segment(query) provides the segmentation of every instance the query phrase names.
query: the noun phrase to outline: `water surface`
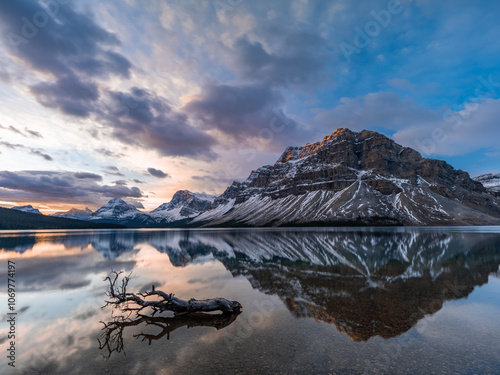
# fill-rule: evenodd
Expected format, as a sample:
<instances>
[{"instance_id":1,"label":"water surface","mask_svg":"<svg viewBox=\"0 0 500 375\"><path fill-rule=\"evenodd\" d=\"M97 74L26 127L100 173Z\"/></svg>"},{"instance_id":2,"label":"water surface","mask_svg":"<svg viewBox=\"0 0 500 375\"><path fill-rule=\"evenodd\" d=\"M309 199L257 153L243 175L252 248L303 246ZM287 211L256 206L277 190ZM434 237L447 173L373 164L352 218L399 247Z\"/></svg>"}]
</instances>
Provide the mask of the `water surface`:
<instances>
[{"instance_id":1,"label":"water surface","mask_svg":"<svg viewBox=\"0 0 500 375\"><path fill-rule=\"evenodd\" d=\"M5 356L1 358L2 373L23 374L178 374L209 373L423 373L499 374L500 370L498 347L500 335L500 227L463 228L367 228L208 230L126 230L0 232L0 267L5 270L8 259L16 262L18 330L16 370L9 369ZM222 297L240 301L244 310L239 316L211 316L177 317L166 314L156 318L130 319L123 323L113 323L118 313L104 306L106 285L103 280L111 270L132 272L128 291L136 292L149 290L151 285L184 299ZM2 332L7 332L6 309L2 307ZM6 293L2 290L2 305L7 306ZM8 344L2 334L2 350Z\"/></svg>"}]
</instances>

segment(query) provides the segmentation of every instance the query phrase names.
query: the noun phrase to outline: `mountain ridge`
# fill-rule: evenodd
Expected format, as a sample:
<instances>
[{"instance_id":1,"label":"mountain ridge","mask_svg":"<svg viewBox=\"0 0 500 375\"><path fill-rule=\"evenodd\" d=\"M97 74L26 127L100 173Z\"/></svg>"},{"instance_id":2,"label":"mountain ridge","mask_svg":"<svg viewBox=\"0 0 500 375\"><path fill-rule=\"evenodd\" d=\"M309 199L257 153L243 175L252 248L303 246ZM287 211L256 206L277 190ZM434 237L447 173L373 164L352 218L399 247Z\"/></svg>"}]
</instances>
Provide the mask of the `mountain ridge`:
<instances>
[{"instance_id":1,"label":"mountain ridge","mask_svg":"<svg viewBox=\"0 0 500 375\"><path fill-rule=\"evenodd\" d=\"M377 217L383 222L389 219L405 225L475 225L500 223L500 201L490 194L482 184L471 179L468 173L454 168L444 161L424 158L415 150L399 145L382 134L365 130L358 133L347 129L338 129L321 141L300 147L288 147L274 165L267 165L252 171L247 179L242 182L235 182L216 200L217 206L195 218L192 223L197 223L202 226L233 226L237 225L262 226L305 225L312 222L334 225L343 223L367 220L367 224L372 224Z\"/></svg>"},{"instance_id":2,"label":"mountain ridge","mask_svg":"<svg viewBox=\"0 0 500 375\"><path fill-rule=\"evenodd\" d=\"M118 198L114 198L93 213L72 211L57 216L83 214L79 218L90 221L115 223L133 227L214 227L305 226L378 225L493 225L500 224L500 201L496 187L484 187L483 183L496 183L499 176L484 175L472 180L467 172L455 169L445 161L425 158L415 150L400 145L383 134L367 130L356 132L341 127L318 142L286 148L273 165L266 165L252 171L244 181L235 181L218 197L182 190L177 191L169 202L165 203L148 213L142 211Z\"/></svg>"}]
</instances>

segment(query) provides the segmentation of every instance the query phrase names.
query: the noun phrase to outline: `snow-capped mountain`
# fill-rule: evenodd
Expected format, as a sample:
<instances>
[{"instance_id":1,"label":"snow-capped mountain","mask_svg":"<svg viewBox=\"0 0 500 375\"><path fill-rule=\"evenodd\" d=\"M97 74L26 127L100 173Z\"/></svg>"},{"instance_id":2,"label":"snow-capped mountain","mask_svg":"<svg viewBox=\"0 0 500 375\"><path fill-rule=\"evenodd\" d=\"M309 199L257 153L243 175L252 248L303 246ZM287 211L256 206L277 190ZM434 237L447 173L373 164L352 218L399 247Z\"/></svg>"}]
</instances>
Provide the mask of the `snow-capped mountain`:
<instances>
[{"instance_id":1,"label":"snow-capped mountain","mask_svg":"<svg viewBox=\"0 0 500 375\"><path fill-rule=\"evenodd\" d=\"M132 205L128 204L123 200L118 198L115 198L110 200L110 201L93 213L90 216L87 220L99 222L115 223L133 227L144 226L154 226L158 223L148 214L142 212Z\"/></svg>"},{"instance_id":2,"label":"snow-capped mountain","mask_svg":"<svg viewBox=\"0 0 500 375\"><path fill-rule=\"evenodd\" d=\"M444 161L424 158L417 151L400 145L383 135L372 131L354 132L348 129L338 129L321 141L300 147L288 147L274 165L267 165L252 171L244 182L234 182L218 197L181 190L175 193L170 202L161 205L149 213L142 212L120 199L113 199L94 213L71 210L59 216L102 222L115 223L133 227L234 226L370 225L500 225L500 175L484 175L472 180L467 172L455 169Z\"/></svg>"},{"instance_id":3,"label":"snow-capped mountain","mask_svg":"<svg viewBox=\"0 0 500 375\"><path fill-rule=\"evenodd\" d=\"M42 213L37 209L36 209L31 205L25 205L23 206L16 206L12 207L12 209L28 213L38 214L42 215Z\"/></svg>"},{"instance_id":4,"label":"snow-capped mountain","mask_svg":"<svg viewBox=\"0 0 500 375\"><path fill-rule=\"evenodd\" d=\"M193 193L187 190L180 190L175 193L170 202L161 205L149 213L159 223L170 223L195 217L211 208L214 202L215 196L202 193Z\"/></svg>"},{"instance_id":5,"label":"snow-capped mountain","mask_svg":"<svg viewBox=\"0 0 500 375\"><path fill-rule=\"evenodd\" d=\"M287 148L274 165L264 166L252 172L244 182L235 182L220 196L214 202L214 207L193 219L192 224L208 226L266 226L320 224L390 224L421 225L467 225L500 224L500 200L488 192L483 185L471 179L468 173L455 169L444 161L424 158L415 150L400 145L383 135L372 131L353 132L348 129L338 129L320 142Z\"/></svg>"},{"instance_id":6,"label":"snow-capped mountain","mask_svg":"<svg viewBox=\"0 0 500 375\"><path fill-rule=\"evenodd\" d=\"M211 208L216 197L205 193L193 193L187 190L176 191L170 202L162 204L157 208L149 213L140 211L134 206L117 197L111 200L93 213L90 209L80 210L74 208L66 212L59 213L52 215L55 216L90 221L111 223L124 225L132 227L160 227L167 226L171 223L177 223L181 224L197 216L201 213Z\"/></svg>"},{"instance_id":7,"label":"snow-capped mountain","mask_svg":"<svg viewBox=\"0 0 500 375\"><path fill-rule=\"evenodd\" d=\"M72 219L83 220L89 220L91 216L92 212L89 208L81 209L79 209L73 208L65 212L59 212L52 215L51 216L68 218Z\"/></svg>"},{"instance_id":8,"label":"snow-capped mountain","mask_svg":"<svg viewBox=\"0 0 500 375\"><path fill-rule=\"evenodd\" d=\"M484 174L474 178L475 181L482 183L485 188L494 193L496 193L497 196L500 195L500 174L494 174L488 173L490 174Z\"/></svg>"}]
</instances>

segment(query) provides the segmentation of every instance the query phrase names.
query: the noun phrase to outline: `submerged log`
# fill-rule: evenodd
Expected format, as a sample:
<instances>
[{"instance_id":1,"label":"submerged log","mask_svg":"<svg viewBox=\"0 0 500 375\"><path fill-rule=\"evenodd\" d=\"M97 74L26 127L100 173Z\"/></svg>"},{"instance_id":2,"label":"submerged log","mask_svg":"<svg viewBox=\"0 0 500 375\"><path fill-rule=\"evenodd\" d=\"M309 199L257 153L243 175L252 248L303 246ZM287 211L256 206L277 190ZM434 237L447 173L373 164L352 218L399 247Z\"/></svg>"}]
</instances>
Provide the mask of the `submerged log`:
<instances>
[{"instance_id":1,"label":"submerged log","mask_svg":"<svg viewBox=\"0 0 500 375\"><path fill-rule=\"evenodd\" d=\"M185 314L197 312L207 312L220 311L225 314L237 314L241 312L242 306L238 301L230 301L224 298L217 298L202 300L191 299L186 301L178 298L171 293L169 294L159 290L155 290L154 284L151 291L136 294L127 292L127 286L131 276L124 276L119 286L116 285L122 272L113 271L104 279L109 282L109 289L107 295L111 300L106 301L106 306L111 305L124 311L134 311L139 315L145 309L151 308L153 311L152 315L166 311L170 311L176 314ZM156 296L161 298L158 300L148 300L147 297Z\"/></svg>"}]
</instances>

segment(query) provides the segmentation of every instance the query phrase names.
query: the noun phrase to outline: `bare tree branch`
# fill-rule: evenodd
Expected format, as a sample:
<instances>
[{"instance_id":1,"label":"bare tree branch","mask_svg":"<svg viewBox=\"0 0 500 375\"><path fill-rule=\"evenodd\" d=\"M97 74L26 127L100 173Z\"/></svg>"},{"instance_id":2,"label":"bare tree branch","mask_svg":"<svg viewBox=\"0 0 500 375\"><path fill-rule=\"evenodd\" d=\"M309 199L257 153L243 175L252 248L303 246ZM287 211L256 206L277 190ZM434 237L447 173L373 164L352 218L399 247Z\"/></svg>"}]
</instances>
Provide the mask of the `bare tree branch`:
<instances>
[{"instance_id":1,"label":"bare tree branch","mask_svg":"<svg viewBox=\"0 0 500 375\"><path fill-rule=\"evenodd\" d=\"M139 316L143 310L149 308L153 310L152 315L166 311L171 311L177 314L184 314L196 312L207 312L220 311L226 314L231 314L240 313L242 308L241 304L236 301L230 301L224 298L217 298L202 300L189 299L188 301L177 298L171 292L170 294L155 289L153 284L152 290L145 293L140 293L136 294L127 292L127 288L130 278L130 274L123 277L119 286L117 286L120 276L123 272L112 271L104 280L109 282L109 289L107 295L110 300L106 301L106 306L110 305L120 309L125 312L136 312ZM161 298L158 300L146 299L152 296L156 296Z\"/></svg>"}]
</instances>

